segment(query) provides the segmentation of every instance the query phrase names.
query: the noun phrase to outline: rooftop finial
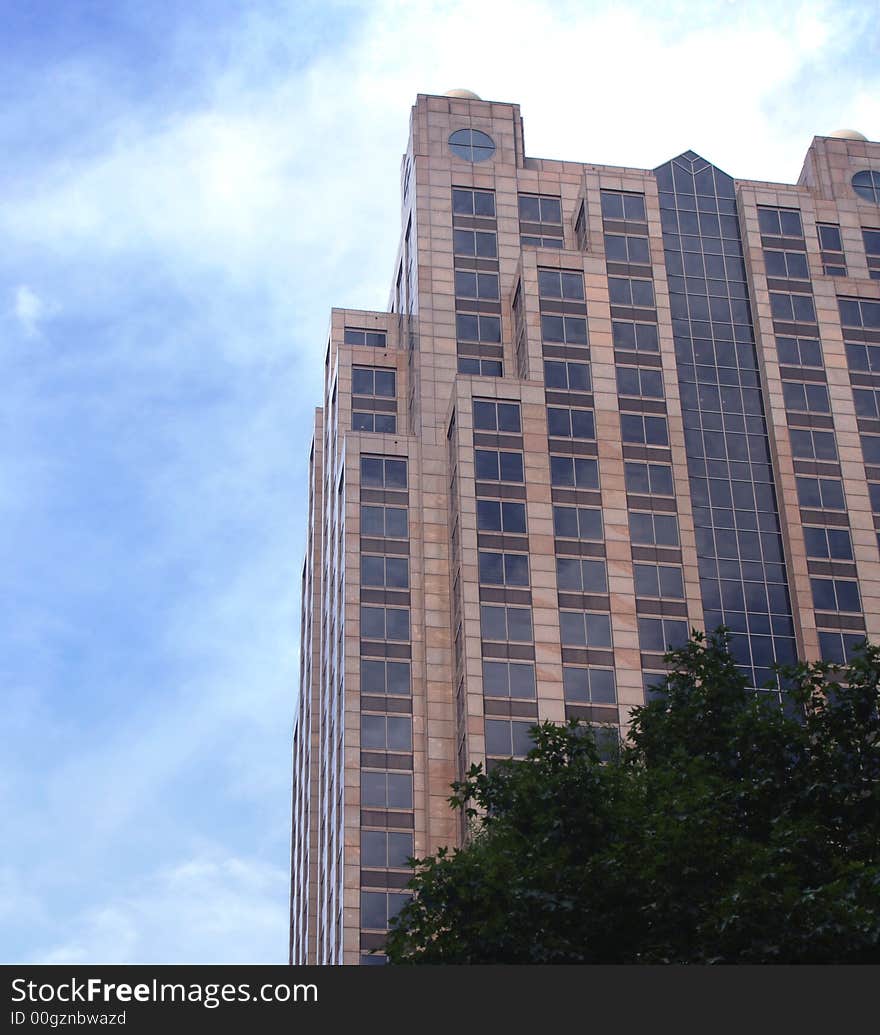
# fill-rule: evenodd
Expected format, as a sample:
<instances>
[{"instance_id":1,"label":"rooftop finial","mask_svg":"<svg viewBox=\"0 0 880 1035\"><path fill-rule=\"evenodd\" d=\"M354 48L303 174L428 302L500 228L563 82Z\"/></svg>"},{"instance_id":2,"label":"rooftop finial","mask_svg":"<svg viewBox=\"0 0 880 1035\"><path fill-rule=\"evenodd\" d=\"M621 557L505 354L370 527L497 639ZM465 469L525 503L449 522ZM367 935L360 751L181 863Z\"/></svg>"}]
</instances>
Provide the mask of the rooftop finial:
<instances>
[{"instance_id":1,"label":"rooftop finial","mask_svg":"<svg viewBox=\"0 0 880 1035\"><path fill-rule=\"evenodd\" d=\"M868 138L863 134L857 130L846 128L833 131L829 135L829 137L834 138L852 140L866 142Z\"/></svg>"}]
</instances>

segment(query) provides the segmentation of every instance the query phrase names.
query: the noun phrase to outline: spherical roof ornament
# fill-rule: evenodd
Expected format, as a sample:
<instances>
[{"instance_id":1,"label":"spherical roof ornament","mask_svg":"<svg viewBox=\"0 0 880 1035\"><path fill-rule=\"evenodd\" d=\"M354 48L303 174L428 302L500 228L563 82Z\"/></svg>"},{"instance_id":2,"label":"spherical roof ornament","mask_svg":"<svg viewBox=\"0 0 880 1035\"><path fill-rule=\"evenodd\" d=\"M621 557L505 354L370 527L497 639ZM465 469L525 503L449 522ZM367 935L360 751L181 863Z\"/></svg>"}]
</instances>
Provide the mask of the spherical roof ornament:
<instances>
[{"instance_id":1,"label":"spherical roof ornament","mask_svg":"<svg viewBox=\"0 0 880 1035\"><path fill-rule=\"evenodd\" d=\"M867 137L857 130L846 128L842 128L834 131L827 135L832 138L843 139L865 142L867 142Z\"/></svg>"},{"instance_id":2,"label":"spherical roof ornament","mask_svg":"<svg viewBox=\"0 0 880 1035\"><path fill-rule=\"evenodd\" d=\"M455 98L475 100L482 100L477 94L470 90L462 88L456 88L445 92L444 96Z\"/></svg>"}]
</instances>

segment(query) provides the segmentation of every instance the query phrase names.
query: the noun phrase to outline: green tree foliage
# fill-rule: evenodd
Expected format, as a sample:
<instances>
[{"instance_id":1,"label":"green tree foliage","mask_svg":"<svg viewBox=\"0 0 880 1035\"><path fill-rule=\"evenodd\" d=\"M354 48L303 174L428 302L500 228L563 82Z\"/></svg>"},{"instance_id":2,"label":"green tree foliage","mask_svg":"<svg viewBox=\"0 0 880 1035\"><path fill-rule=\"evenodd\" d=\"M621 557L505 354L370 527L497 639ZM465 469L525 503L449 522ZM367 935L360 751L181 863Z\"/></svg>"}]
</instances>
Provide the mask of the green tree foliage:
<instances>
[{"instance_id":1,"label":"green tree foliage","mask_svg":"<svg viewBox=\"0 0 880 1035\"><path fill-rule=\"evenodd\" d=\"M790 686L782 708L776 695L748 690L720 632L706 640L699 636L667 657L674 666L660 695L635 712L628 740L609 760L601 760L593 737L582 727L536 726L536 746L525 761L502 763L487 774L475 766L454 789L453 805L466 811L475 832L466 847L417 861L411 886L416 896L399 916L387 947L391 963L635 963L880 962L880 648L867 646L846 669L833 670L820 662L785 670Z\"/></svg>"}]
</instances>

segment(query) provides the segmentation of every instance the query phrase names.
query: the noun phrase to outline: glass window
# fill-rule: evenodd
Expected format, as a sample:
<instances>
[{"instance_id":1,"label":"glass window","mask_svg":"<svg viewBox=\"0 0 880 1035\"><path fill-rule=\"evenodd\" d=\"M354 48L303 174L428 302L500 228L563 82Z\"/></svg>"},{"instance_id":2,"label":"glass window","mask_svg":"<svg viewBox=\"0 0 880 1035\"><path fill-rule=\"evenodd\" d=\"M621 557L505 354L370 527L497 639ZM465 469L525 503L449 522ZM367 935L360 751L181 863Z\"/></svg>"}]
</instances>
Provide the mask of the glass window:
<instances>
[{"instance_id":1,"label":"glass window","mask_svg":"<svg viewBox=\"0 0 880 1035\"><path fill-rule=\"evenodd\" d=\"M880 464L880 435L874 435L862 434L860 437L863 455L865 463L872 465Z\"/></svg>"},{"instance_id":2,"label":"glass window","mask_svg":"<svg viewBox=\"0 0 880 1035\"><path fill-rule=\"evenodd\" d=\"M880 372L880 345L872 345L849 343L845 343L847 363L850 370L875 373Z\"/></svg>"},{"instance_id":3,"label":"glass window","mask_svg":"<svg viewBox=\"0 0 880 1035\"><path fill-rule=\"evenodd\" d=\"M414 837L412 833L378 830L361 830L361 866L368 868L397 869L408 869L408 860L414 856Z\"/></svg>"},{"instance_id":4,"label":"glass window","mask_svg":"<svg viewBox=\"0 0 880 1035\"><path fill-rule=\"evenodd\" d=\"M388 608L362 605L360 609L361 635L363 639L398 641L408 641L410 637L410 626L409 609L403 608Z\"/></svg>"},{"instance_id":5,"label":"glass window","mask_svg":"<svg viewBox=\"0 0 880 1035\"><path fill-rule=\"evenodd\" d=\"M664 397L663 381L662 372L657 369L642 367L626 367L617 365L616 371L618 395L622 396L660 398Z\"/></svg>"},{"instance_id":6,"label":"glass window","mask_svg":"<svg viewBox=\"0 0 880 1035\"><path fill-rule=\"evenodd\" d=\"M558 556L556 559L558 590L586 593L604 594L608 592L606 565L604 559L591 559L576 557Z\"/></svg>"},{"instance_id":7,"label":"glass window","mask_svg":"<svg viewBox=\"0 0 880 1035\"><path fill-rule=\"evenodd\" d=\"M788 321L816 323L816 316L813 299L811 295L776 292L770 292L771 311L774 318L783 321Z\"/></svg>"},{"instance_id":8,"label":"glass window","mask_svg":"<svg viewBox=\"0 0 880 1035\"><path fill-rule=\"evenodd\" d=\"M554 269L538 268L538 278L539 296L543 299L556 299L572 301L585 301L583 273Z\"/></svg>"},{"instance_id":9,"label":"glass window","mask_svg":"<svg viewBox=\"0 0 880 1035\"><path fill-rule=\"evenodd\" d=\"M662 695L665 685L666 673L660 672L646 672L643 672L643 689L646 701L650 701Z\"/></svg>"},{"instance_id":10,"label":"glass window","mask_svg":"<svg viewBox=\"0 0 880 1035\"><path fill-rule=\"evenodd\" d=\"M667 496L674 496L674 489L672 469L669 465L626 461L625 466L625 478L626 490L631 493Z\"/></svg>"},{"instance_id":11,"label":"glass window","mask_svg":"<svg viewBox=\"0 0 880 1035\"><path fill-rule=\"evenodd\" d=\"M602 516L602 511L597 508L585 508L553 506L554 534L559 537L593 541L600 541L604 539Z\"/></svg>"},{"instance_id":12,"label":"glass window","mask_svg":"<svg viewBox=\"0 0 880 1035\"><path fill-rule=\"evenodd\" d=\"M561 203L559 197L519 194L520 240L522 245L549 248L563 248L563 237Z\"/></svg>"},{"instance_id":13,"label":"glass window","mask_svg":"<svg viewBox=\"0 0 880 1035\"><path fill-rule=\"evenodd\" d=\"M880 229L872 229L862 228L862 234L866 255L871 256L880 256Z\"/></svg>"},{"instance_id":14,"label":"glass window","mask_svg":"<svg viewBox=\"0 0 880 1035\"><path fill-rule=\"evenodd\" d=\"M781 251L765 249L764 254L767 276L791 279L809 279L809 271L806 254L802 251Z\"/></svg>"},{"instance_id":15,"label":"glass window","mask_svg":"<svg viewBox=\"0 0 880 1035\"><path fill-rule=\"evenodd\" d=\"M453 154L466 161L476 163L491 159L495 151L495 143L489 135L481 131L468 128L453 131L448 140L449 147Z\"/></svg>"},{"instance_id":16,"label":"glass window","mask_svg":"<svg viewBox=\"0 0 880 1035\"><path fill-rule=\"evenodd\" d=\"M827 385L804 382L792 382L784 381L782 384L784 401L786 410L790 412L797 412L827 414L831 412Z\"/></svg>"},{"instance_id":17,"label":"glass window","mask_svg":"<svg viewBox=\"0 0 880 1035\"><path fill-rule=\"evenodd\" d=\"M790 428L789 431L792 450L792 455L796 458L801 458L821 460L837 460L836 442L834 433L829 431L819 431L811 429L802 429Z\"/></svg>"},{"instance_id":18,"label":"glass window","mask_svg":"<svg viewBox=\"0 0 880 1035\"><path fill-rule=\"evenodd\" d=\"M823 263L823 273L828 276L847 277L847 267L842 261L839 263ZM873 271L870 276L874 276ZM841 260L844 258L841 254Z\"/></svg>"},{"instance_id":19,"label":"glass window","mask_svg":"<svg viewBox=\"0 0 880 1035\"><path fill-rule=\"evenodd\" d=\"M681 567L665 565L637 563L633 565L635 589L636 596L640 597L679 600L684 599L683 573Z\"/></svg>"},{"instance_id":20,"label":"glass window","mask_svg":"<svg viewBox=\"0 0 880 1035\"><path fill-rule=\"evenodd\" d=\"M632 543L640 545L679 546L679 539L677 517L673 515L653 513L636 512L630 511L629 516L629 524Z\"/></svg>"},{"instance_id":21,"label":"glass window","mask_svg":"<svg viewBox=\"0 0 880 1035\"><path fill-rule=\"evenodd\" d=\"M652 280L620 277L608 277L608 283L610 300L612 305L617 305L641 307L651 307L655 306L653 284Z\"/></svg>"},{"instance_id":22,"label":"glass window","mask_svg":"<svg viewBox=\"0 0 880 1035\"><path fill-rule=\"evenodd\" d=\"M848 663L851 659L855 648L865 640L863 635L818 631L821 660L842 665Z\"/></svg>"},{"instance_id":23,"label":"glass window","mask_svg":"<svg viewBox=\"0 0 880 1035\"><path fill-rule=\"evenodd\" d=\"M344 344L350 345L374 347L383 349L387 347L387 336L385 331L378 331L349 327L344 327Z\"/></svg>"},{"instance_id":24,"label":"glass window","mask_svg":"<svg viewBox=\"0 0 880 1035\"><path fill-rule=\"evenodd\" d=\"M839 226L834 224L819 224L817 226L820 248L823 253L823 271L826 276L847 276L847 270L845 257L843 253L842 238Z\"/></svg>"},{"instance_id":25,"label":"glass window","mask_svg":"<svg viewBox=\"0 0 880 1035\"><path fill-rule=\"evenodd\" d=\"M365 367L354 366L352 370L352 394L356 395L394 398L396 394L396 378L395 371L387 368Z\"/></svg>"},{"instance_id":26,"label":"glass window","mask_svg":"<svg viewBox=\"0 0 880 1035\"><path fill-rule=\"evenodd\" d=\"M405 489L407 485L407 460L370 456L361 456L361 486L366 487L372 487L390 489Z\"/></svg>"},{"instance_id":27,"label":"glass window","mask_svg":"<svg viewBox=\"0 0 880 1035\"><path fill-rule=\"evenodd\" d=\"M391 922L412 897L408 893L361 891L361 929L386 931Z\"/></svg>"},{"instance_id":28,"label":"glass window","mask_svg":"<svg viewBox=\"0 0 880 1035\"><path fill-rule=\"evenodd\" d=\"M579 248L583 251L588 251L588 237L586 215L584 202L581 202L575 224L575 232Z\"/></svg>"},{"instance_id":29,"label":"glass window","mask_svg":"<svg viewBox=\"0 0 880 1035\"><path fill-rule=\"evenodd\" d=\"M851 537L848 529L825 527L804 526L803 530L807 556L813 558L851 560L853 556Z\"/></svg>"},{"instance_id":30,"label":"glass window","mask_svg":"<svg viewBox=\"0 0 880 1035\"><path fill-rule=\"evenodd\" d=\"M534 726L534 722L525 722L500 719L485 719L485 732L486 752L487 756L502 757L524 757L535 746L529 730Z\"/></svg>"},{"instance_id":31,"label":"glass window","mask_svg":"<svg viewBox=\"0 0 880 1035\"><path fill-rule=\"evenodd\" d=\"M475 476L477 480L522 484L524 480L523 455L521 452L475 449Z\"/></svg>"},{"instance_id":32,"label":"glass window","mask_svg":"<svg viewBox=\"0 0 880 1035\"><path fill-rule=\"evenodd\" d=\"M545 385L549 388L573 391L590 392L592 387L590 365L586 363L544 360Z\"/></svg>"},{"instance_id":33,"label":"glass window","mask_svg":"<svg viewBox=\"0 0 880 1035\"><path fill-rule=\"evenodd\" d=\"M498 274L457 270L454 275L455 279L455 292L456 298L463 299L495 300L500 298Z\"/></svg>"},{"instance_id":34,"label":"glass window","mask_svg":"<svg viewBox=\"0 0 880 1035\"><path fill-rule=\"evenodd\" d=\"M550 459L551 473L551 485L559 487L572 487L582 489L599 489L599 480L598 461L594 459L551 455Z\"/></svg>"},{"instance_id":35,"label":"glass window","mask_svg":"<svg viewBox=\"0 0 880 1035\"><path fill-rule=\"evenodd\" d=\"M856 414L861 417L876 419L880 416L880 392L875 389L864 389L854 388L853 392Z\"/></svg>"},{"instance_id":36,"label":"glass window","mask_svg":"<svg viewBox=\"0 0 880 1035\"><path fill-rule=\"evenodd\" d=\"M616 691L614 670L606 668L563 666L563 683L565 700L570 703L614 704L616 700Z\"/></svg>"},{"instance_id":37,"label":"glass window","mask_svg":"<svg viewBox=\"0 0 880 1035\"><path fill-rule=\"evenodd\" d=\"M394 538L408 538L408 513L406 509L402 508L371 505L362 505L360 509L361 527L361 535L368 536Z\"/></svg>"},{"instance_id":38,"label":"glass window","mask_svg":"<svg viewBox=\"0 0 880 1035\"><path fill-rule=\"evenodd\" d=\"M655 323L639 323L628 321L612 320L612 333L614 347L620 349L658 353L659 349L658 329Z\"/></svg>"},{"instance_id":39,"label":"glass window","mask_svg":"<svg viewBox=\"0 0 880 1035\"><path fill-rule=\"evenodd\" d=\"M394 434L397 426L396 415L370 411L352 411L352 430L375 433Z\"/></svg>"},{"instance_id":40,"label":"glass window","mask_svg":"<svg viewBox=\"0 0 880 1035\"><path fill-rule=\"evenodd\" d=\"M492 344L501 343L501 324L500 317L474 314L464 314L458 313L456 317L456 334L459 341L479 342Z\"/></svg>"},{"instance_id":41,"label":"glass window","mask_svg":"<svg viewBox=\"0 0 880 1035\"><path fill-rule=\"evenodd\" d=\"M475 430L481 430L505 433L517 433L521 432L520 407L518 403L474 399L473 405L473 418Z\"/></svg>"},{"instance_id":42,"label":"glass window","mask_svg":"<svg viewBox=\"0 0 880 1035\"><path fill-rule=\"evenodd\" d=\"M532 642L532 616L530 608L483 604L481 608L481 636L483 640L494 641Z\"/></svg>"},{"instance_id":43,"label":"glass window","mask_svg":"<svg viewBox=\"0 0 880 1035\"><path fill-rule=\"evenodd\" d=\"M839 225L818 223L817 230L820 245L820 249L826 251L839 252L843 252L842 239Z\"/></svg>"},{"instance_id":44,"label":"glass window","mask_svg":"<svg viewBox=\"0 0 880 1035\"><path fill-rule=\"evenodd\" d=\"M501 377L503 373L502 361L498 360L483 359L474 357L463 357L459 356L457 362L457 369L459 373L473 376L496 377Z\"/></svg>"},{"instance_id":45,"label":"glass window","mask_svg":"<svg viewBox=\"0 0 880 1035\"><path fill-rule=\"evenodd\" d=\"M460 215L495 218L495 196L493 191L479 190L464 188L453 187L452 194L453 213Z\"/></svg>"},{"instance_id":46,"label":"glass window","mask_svg":"<svg viewBox=\"0 0 880 1035\"><path fill-rule=\"evenodd\" d=\"M485 258L497 258L497 237L495 231L477 231L466 229L453 229L453 249L455 255Z\"/></svg>"},{"instance_id":47,"label":"glass window","mask_svg":"<svg viewBox=\"0 0 880 1035\"><path fill-rule=\"evenodd\" d=\"M669 444L667 424L665 417L626 413L620 413L622 439L624 443L635 443L656 446L664 446Z\"/></svg>"},{"instance_id":48,"label":"glass window","mask_svg":"<svg viewBox=\"0 0 880 1035\"><path fill-rule=\"evenodd\" d=\"M361 805L367 807L412 809L413 805L412 774L383 772L361 771Z\"/></svg>"},{"instance_id":49,"label":"glass window","mask_svg":"<svg viewBox=\"0 0 880 1035\"><path fill-rule=\"evenodd\" d=\"M607 648L612 646L610 615L578 611L559 611L561 639L562 644L567 646Z\"/></svg>"},{"instance_id":50,"label":"glass window","mask_svg":"<svg viewBox=\"0 0 880 1035\"><path fill-rule=\"evenodd\" d=\"M519 212L520 220L526 222L537 222L561 224L562 220L560 197L550 196L519 194Z\"/></svg>"},{"instance_id":51,"label":"glass window","mask_svg":"<svg viewBox=\"0 0 880 1035\"><path fill-rule=\"evenodd\" d=\"M528 555L516 553L501 553L486 551L479 551L478 556L480 584L487 585L527 586L529 582Z\"/></svg>"},{"instance_id":52,"label":"glass window","mask_svg":"<svg viewBox=\"0 0 880 1035\"><path fill-rule=\"evenodd\" d=\"M548 432L550 437L572 438L579 439L595 439L595 431L594 412L590 409L578 409L547 406Z\"/></svg>"},{"instance_id":53,"label":"glass window","mask_svg":"<svg viewBox=\"0 0 880 1035\"><path fill-rule=\"evenodd\" d=\"M817 478L798 476L796 480L800 507L834 510L846 510L841 480L834 478Z\"/></svg>"},{"instance_id":54,"label":"glass window","mask_svg":"<svg viewBox=\"0 0 880 1035\"><path fill-rule=\"evenodd\" d=\"M404 589L409 587L408 558L383 555L361 555L361 583L365 586L396 588Z\"/></svg>"},{"instance_id":55,"label":"glass window","mask_svg":"<svg viewBox=\"0 0 880 1035\"><path fill-rule=\"evenodd\" d=\"M673 619L647 618L638 618L640 650L648 652L663 652L684 645L688 638L688 631L687 622Z\"/></svg>"},{"instance_id":56,"label":"glass window","mask_svg":"<svg viewBox=\"0 0 880 1035\"><path fill-rule=\"evenodd\" d=\"M526 664L503 661L495 661L483 660L482 664L484 697L508 697L516 699L534 699L536 695L536 686L534 665L530 663Z\"/></svg>"},{"instance_id":57,"label":"glass window","mask_svg":"<svg viewBox=\"0 0 880 1035\"><path fill-rule=\"evenodd\" d=\"M646 222L645 195L602 190L600 196L603 219L623 220L641 222Z\"/></svg>"},{"instance_id":58,"label":"glass window","mask_svg":"<svg viewBox=\"0 0 880 1035\"><path fill-rule=\"evenodd\" d=\"M362 713L361 718L361 748L365 750L378 750L396 752L412 752L412 721L410 716L385 715Z\"/></svg>"},{"instance_id":59,"label":"glass window","mask_svg":"<svg viewBox=\"0 0 880 1035\"><path fill-rule=\"evenodd\" d=\"M880 301L866 299L844 298L838 298L838 305L842 324L846 327L862 327L872 329L880 329Z\"/></svg>"},{"instance_id":60,"label":"glass window","mask_svg":"<svg viewBox=\"0 0 880 1035\"><path fill-rule=\"evenodd\" d=\"M803 232L800 214L799 210L793 209L774 208L758 206L759 225L762 234L772 236L785 236L803 238Z\"/></svg>"},{"instance_id":61,"label":"glass window","mask_svg":"<svg viewBox=\"0 0 880 1035\"><path fill-rule=\"evenodd\" d=\"M853 176L851 181L854 191L861 197L875 204L880 204L880 172L873 170L863 170L858 172Z\"/></svg>"},{"instance_id":62,"label":"glass window","mask_svg":"<svg viewBox=\"0 0 880 1035\"><path fill-rule=\"evenodd\" d=\"M521 233L520 240L521 245L540 248L555 248L562 249L564 241L561 232L561 226L559 233L550 232L553 224L541 224L542 229L546 232L542 235L529 235Z\"/></svg>"},{"instance_id":63,"label":"glass window","mask_svg":"<svg viewBox=\"0 0 880 1035\"><path fill-rule=\"evenodd\" d=\"M495 500L477 499L477 528L482 531L490 531L517 534L526 534L526 517L525 504L521 503Z\"/></svg>"},{"instance_id":64,"label":"glass window","mask_svg":"<svg viewBox=\"0 0 880 1035\"><path fill-rule=\"evenodd\" d=\"M607 261L646 265L650 263L650 255L648 237L606 233L604 236L606 256Z\"/></svg>"},{"instance_id":65,"label":"glass window","mask_svg":"<svg viewBox=\"0 0 880 1035\"><path fill-rule=\"evenodd\" d=\"M411 692L410 677L410 662L361 659L360 665L361 687L361 694L380 694L403 695L409 696Z\"/></svg>"},{"instance_id":66,"label":"glass window","mask_svg":"<svg viewBox=\"0 0 880 1035\"><path fill-rule=\"evenodd\" d=\"M777 336L777 348L780 364L820 368L824 367L821 346L818 339Z\"/></svg>"},{"instance_id":67,"label":"glass window","mask_svg":"<svg viewBox=\"0 0 880 1035\"><path fill-rule=\"evenodd\" d=\"M861 612L861 606L857 582L853 580L811 578L811 587L815 609L820 611Z\"/></svg>"},{"instance_id":68,"label":"glass window","mask_svg":"<svg viewBox=\"0 0 880 1035\"><path fill-rule=\"evenodd\" d=\"M567 316L542 314L541 319L542 338L545 343L552 344L558 343L579 347L587 346L588 340L586 318L578 316Z\"/></svg>"}]
</instances>

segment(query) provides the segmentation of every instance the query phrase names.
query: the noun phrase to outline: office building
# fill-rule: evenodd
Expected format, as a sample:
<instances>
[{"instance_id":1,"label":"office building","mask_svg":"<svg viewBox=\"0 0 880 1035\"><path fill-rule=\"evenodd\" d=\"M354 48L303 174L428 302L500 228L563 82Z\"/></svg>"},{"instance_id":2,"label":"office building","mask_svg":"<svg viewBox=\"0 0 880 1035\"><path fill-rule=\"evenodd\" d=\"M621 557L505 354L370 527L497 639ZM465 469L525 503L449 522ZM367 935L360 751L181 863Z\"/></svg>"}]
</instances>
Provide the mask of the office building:
<instances>
[{"instance_id":1,"label":"office building","mask_svg":"<svg viewBox=\"0 0 880 1035\"><path fill-rule=\"evenodd\" d=\"M663 651L697 629L728 626L736 659L756 687L772 679L772 664L801 658L842 660L862 637L880 640L880 147L852 130L814 138L796 185L735 179L691 150L651 170L527 157L519 107L455 92L417 98L401 170L402 230L388 312L333 310L326 348L324 394L312 446L302 604L302 668L295 737L291 961L335 964L380 963L385 926L405 898L406 858L462 842L460 817L448 808L449 785L473 763L525 753L532 723L576 718L614 732L664 672Z\"/></svg>"}]
</instances>

